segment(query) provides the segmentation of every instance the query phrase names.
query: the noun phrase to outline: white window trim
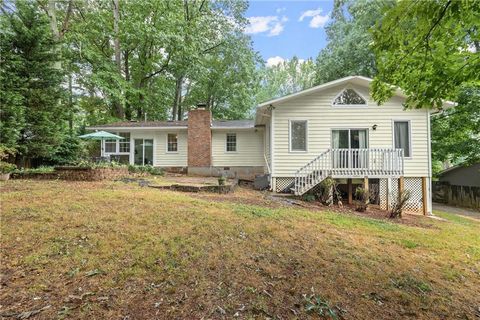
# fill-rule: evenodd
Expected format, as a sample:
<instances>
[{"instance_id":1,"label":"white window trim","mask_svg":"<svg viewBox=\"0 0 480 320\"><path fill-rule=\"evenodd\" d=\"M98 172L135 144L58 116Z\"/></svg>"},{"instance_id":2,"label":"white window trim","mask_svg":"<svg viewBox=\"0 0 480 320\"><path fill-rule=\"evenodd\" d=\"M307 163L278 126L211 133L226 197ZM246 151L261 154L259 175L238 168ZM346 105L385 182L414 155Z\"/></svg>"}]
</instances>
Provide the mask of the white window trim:
<instances>
[{"instance_id":1,"label":"white window trim","mask_svg":"<svg viewBox=\"0 0 480 320\"><path fill-rule=\"evenodd\" d=\"M130 147L130 151L128 152L120 152L120 140L115 140L115 151L113 152L107 152L106 149L106 140L102 140L101 142L102 146L103 154L102 156L119 155L130 155L132 148L131 144L132 138L131 132L127 131L123 131L121 132L114 132L114 134L118 135L121 133L130 133L130 139L129 137ZM125 142L126 140L121 140L123 141Z\"/></svg>"},{"instance_id":2,"label":"white window trim","mask_svg":"<svg viewBox=\"0 0 480 320\"><path fill-rule=\"evenodd\" d=\"M177 154L179 153L178 149L179 151L179 144L178 133L170 132L166 134L166 142L165 149L166 153L173 154ZM171 134L176 134L177 138L177 151L169 151L168 148L168 135Z\"/></svg>"},{"instance_id":3,"label":"white window trim","mask_svg":"<svg viewBox=\"0 0 480 320\"><path fill-rule=\"evenodd\" d=\"M367 127L358 127L354 128L348 127L344 127L346 128L331 128L330 133L330 148L333 149L333 131L343 130L348 131L349 131L349 146L348 148L349 150L353 148L351 148L351 144L350 131L355 130L366 130L367 132L367 148L365 149L370 149L370 139L369 135L370 133L370 129Z\"/></svg>"},{"instance_id":4,"label":"white window trim","mask_svg":"<svg viewBox=\"0 0 480 320\"><path fill-rule=\"evenodd\" d=\"M346 108L350 107L357 108L365 108L369 106L368 103L368 99L367 99L360 93L357 90L350 86L346 86L333 98L331 102L331 106L335 108ZM345 90L350 89L352 90L356 93L362 98L363 98L366 103L364 104L360 104L340 105L335 105L334 102Z\"/></svg>"},{"instance_id":5,"label":"white window trim","mask_svg":"<svg viewBox=\"0 0 480 320\"><path fill-rule=\"evenodd\" d=\"M411 120L409 119L403 119L400 118L396 119L392 119L392 125L391 123L392 129L392 145L393 149L396 149L395 144L395 125L394 127L395 122L407 122L408 124L408 130L409 148L409 154L410 156L408 157L404 155L404 159L406 160L410 160L413 158L413 154L412 135L412 131Z\"/></svg>"},{"instance_id":6,"label":"white window trim","mask_svg":"<svg viewBox=\"0 0 480 320\"><path fill-rule=\"evenodd\" d=\"M288 138L289 150L290 153L308 153L308 146L309 138L308 140L309 127L308 120L306 119L289 119L289 128L288 132L289 132ZM305 129L306 133L305 142L305 150L293 150L292 147L292 122L304 122L306 123L306 127Z\"/></svg>"},{"instance_id":7,"label":"white window trim","mask_svg":"<svg viewBox=\"0 0 480 320\"><path fill-rule=\"evenodd\" d=\"M238 153L238 136L236 132L228 132L226 133L225 134L225 150L224 148L225 153L233 154ZM227 148L227 138L228 134L234 134L236 138L235 139L235 143L236 151L228 151Z\"/></svg>"}]
</instances>

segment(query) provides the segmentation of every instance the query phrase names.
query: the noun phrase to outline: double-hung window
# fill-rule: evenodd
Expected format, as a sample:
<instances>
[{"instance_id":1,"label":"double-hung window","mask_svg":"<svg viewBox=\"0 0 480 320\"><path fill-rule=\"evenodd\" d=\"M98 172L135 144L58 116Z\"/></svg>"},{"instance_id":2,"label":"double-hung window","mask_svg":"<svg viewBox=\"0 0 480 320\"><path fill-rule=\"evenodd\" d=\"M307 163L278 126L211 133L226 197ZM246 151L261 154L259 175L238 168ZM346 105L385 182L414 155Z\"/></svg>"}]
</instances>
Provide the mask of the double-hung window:
<instances>
[{"instance_id":1,"label":"double-hung window","mask_svg":"<svg viewBox=\"0 0 480 320\"><path fill-rule=\"evenodd\" d=\"M130 133L128 132L115 132L114 134L118 135L124 138L125 139L118 139L120 140L113 139L109 139L105 140L105 147L104 152L110 154L122 154L120 153L126 154L130 152Z\"/></svg>"},{"instance_id":2,"label":"double-hung window","mask_svg":"<svg viewBox=\"0 0 480 320\"><path fill-rule=\"evenodd\" d=\"M411 142L410 137L411 135L410 130L411 130L409 121L394 121L394 147L397 149L404 149L404 157L411 157Z\"/></svg>"},{"instance_id":3,"label":"double-hung window","mask_svg":"<svg viewBox=\"0 0 480 320\"><path fill-rule=\"evenodd\" d=\"M105 140L105 153L115 153L117 152L116 149L117 140L113 139L107 139L109 140Z\"/></svg>"},{"instance_id":4,"label":"double-hung window","mask_svg":"<svg viewBox=\"0 0 480 320\"><path fill-rule=\"evenodd\" d=\"M290 120L290 151L297 152L307 152L307 120Z\"/></svg>"},{"instance_id":5,"label":"double-hung window","mask_svg":"<svg viewBox=\"0 0 480 320\"><path fill-rule=\"evenodd\" d=\"M226 151L229 152L236 152L237 150L237 140L236 133L227 133L226 136Z\"/></svg>"},{"instance_id":6,"label":"double-hung window","mask_svg":"<svg viewBox=\"0 0 480 320\"><path fill-rule=\"evenodd\" d=\"M167 152L178 152L178 138L177 134L173 133L169 133L167 136Z\"/></svg>"},{"instance_id":7,"label":"double-hung window","mask_svg":"<svg viewBox=\"0 0 480 320\"><path fill-rule=\"evenodd\" d=\"M121 133L117 134L125 139L119 140L119 153L129 153L130 151L130 133L128 132L119 132Z\"/></svg>"}]
</instances>

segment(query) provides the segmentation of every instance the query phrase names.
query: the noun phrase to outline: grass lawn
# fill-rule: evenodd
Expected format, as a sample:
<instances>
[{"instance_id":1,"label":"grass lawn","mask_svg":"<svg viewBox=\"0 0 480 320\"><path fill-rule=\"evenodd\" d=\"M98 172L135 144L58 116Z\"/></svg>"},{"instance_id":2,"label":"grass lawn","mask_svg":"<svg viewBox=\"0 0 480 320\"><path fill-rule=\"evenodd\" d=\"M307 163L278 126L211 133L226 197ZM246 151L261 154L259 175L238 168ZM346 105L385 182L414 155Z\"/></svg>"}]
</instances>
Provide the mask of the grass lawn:
<instances>
[{"instance_id":1,"label":"grass lawn","mask_svg":"<svg viewBox=\"0 0 480 320\"><path fill-rule=\"evenodd\" d=\"M33 319L296 319L321 318L319 314L341 319L478 319L480 315L480 221L437 212L446 222L420 217L416 226L371 219L342 213L322 212L272 204L254 205L253 198L263 199L261 193L241 189L234 195L218 197L171 192L116 182L86 182L28 181L7 181L1 185L1 265L0 318L34 310Z\"/></svg>"}]
</instances>

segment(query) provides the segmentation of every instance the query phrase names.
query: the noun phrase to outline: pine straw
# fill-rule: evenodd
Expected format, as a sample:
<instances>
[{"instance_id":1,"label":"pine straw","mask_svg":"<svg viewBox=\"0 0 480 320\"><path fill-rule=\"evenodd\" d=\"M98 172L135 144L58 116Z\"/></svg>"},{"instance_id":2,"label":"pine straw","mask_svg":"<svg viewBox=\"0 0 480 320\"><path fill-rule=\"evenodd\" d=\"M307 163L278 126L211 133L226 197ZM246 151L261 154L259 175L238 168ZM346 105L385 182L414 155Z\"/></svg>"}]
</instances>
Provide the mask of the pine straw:
<instances>
[{"instance_id":1,"label":"pine straw","mask_svg":"<svg viewBox=\"0 0 480 320\"><path fill-rule=\"evenodd\" d=\"M241 319L303 319L316 316L306 312L304 295L320 296L345 319L374 319L418 318L423 319L474 318L480 306L478 291L480 287L480 223L447 214L440 214L449 221L429 221L433 228L406 225L341 213L280 206L263 206L247 201L241 190L232 196L233 202L196 198L188 194L164 191L117 182L10 181L2 184L1 241L2 267L2 289L0 293L0 315L14 315L24 311L41 310L34 319L66 318L71 319L229 319L235 317Z\"/></svg>"}]
</instances>

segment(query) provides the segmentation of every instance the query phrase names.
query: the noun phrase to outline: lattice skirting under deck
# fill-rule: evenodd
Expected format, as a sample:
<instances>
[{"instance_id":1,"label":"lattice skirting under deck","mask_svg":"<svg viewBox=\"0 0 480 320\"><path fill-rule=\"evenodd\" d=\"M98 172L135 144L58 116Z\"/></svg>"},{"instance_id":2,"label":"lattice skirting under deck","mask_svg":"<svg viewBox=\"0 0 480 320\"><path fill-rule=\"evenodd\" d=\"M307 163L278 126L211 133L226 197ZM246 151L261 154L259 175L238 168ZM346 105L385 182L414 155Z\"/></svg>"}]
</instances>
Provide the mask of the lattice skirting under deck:
<instances>
[{"instance_id":1,"label":"lattice skirting under deck","mask_svg":"<svg viewBox=\"0 0 480 320\"><path fill-rule=\"evenodd\" d=\"M293 188L295 179L292 177L275 177L272 179L275 179L275 192L284 193L290 193L290 188Z\"/></svg>"},{"instance_id":2,"label":"lattice skirting under deck","mask_svg":"<svg viewBox=\"0 0 480 320\"><path fill-rule=\"evenodd\" d=\"M418 212L422 212L423 208L422 177L405 177L404 180L404 189L410 191L410 198L406 206L406 210ZM398 191L399 193L398 184L399 179L393 178L390 181L390 185L388 185L388 179L380 179L380 208L386 210L387 208L387 198L388 200L390 208L396 204L398 199ZM388 195L386 194L388 189Z\"/></svg>"}]
</instances>

